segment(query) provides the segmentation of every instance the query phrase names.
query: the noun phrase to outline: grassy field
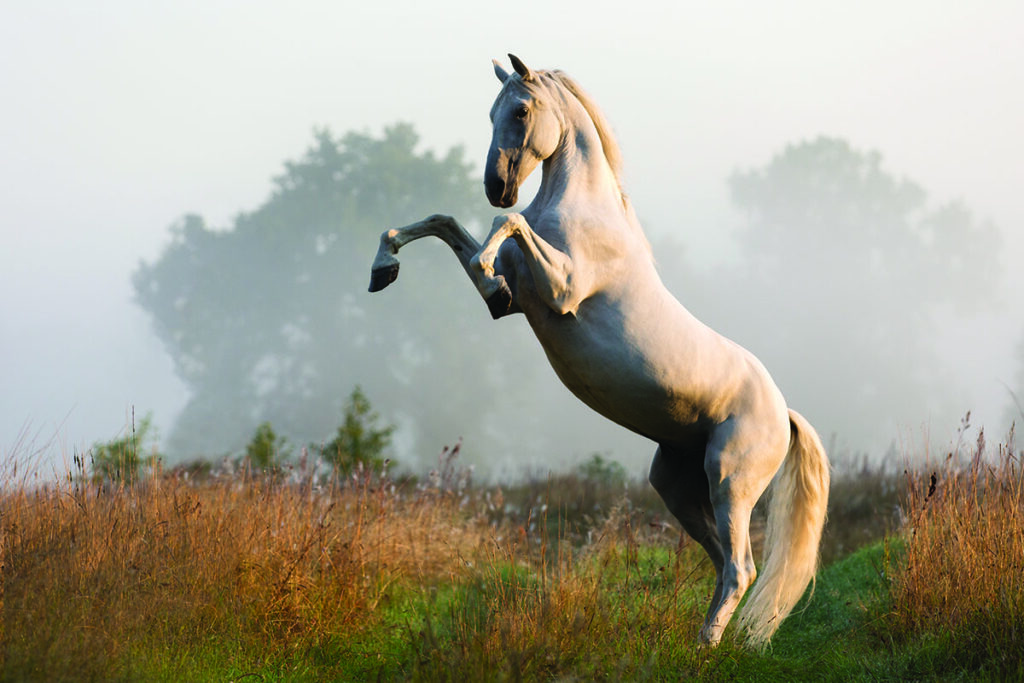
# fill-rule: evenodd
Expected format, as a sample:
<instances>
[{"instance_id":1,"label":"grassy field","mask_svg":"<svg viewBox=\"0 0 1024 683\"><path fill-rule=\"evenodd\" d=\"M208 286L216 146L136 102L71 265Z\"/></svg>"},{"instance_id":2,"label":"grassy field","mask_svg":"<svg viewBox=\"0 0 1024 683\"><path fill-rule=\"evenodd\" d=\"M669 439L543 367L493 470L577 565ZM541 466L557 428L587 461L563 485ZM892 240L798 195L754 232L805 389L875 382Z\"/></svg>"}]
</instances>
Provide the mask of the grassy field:
<instances>
[{"instance_id":1,"label":"grassy field","mask_svg":"<svg viewBox=\"0 0 1024 683\"><path fill-rule=\"evenodd\" d=\"M712 590L713 572L696 544L686 541L646 483L621 481L612 470L595 468L499 487L472 486L452 453L433 476L417 481L359 472L342 480L289 469L267 477L232 471L156 473L130 485L91 480L82 461L62 482L29 485L7 475L0 498L0 680L611 680L995 680L1024 677L1024 506L1019 456L1009 447L987 448L980 443L915 472L848 462L835 473L821 572L813 596L783 624L767 653L748 652L729 638L716 650L698 648L695 637Z\"/></svg>"}]
</instances>

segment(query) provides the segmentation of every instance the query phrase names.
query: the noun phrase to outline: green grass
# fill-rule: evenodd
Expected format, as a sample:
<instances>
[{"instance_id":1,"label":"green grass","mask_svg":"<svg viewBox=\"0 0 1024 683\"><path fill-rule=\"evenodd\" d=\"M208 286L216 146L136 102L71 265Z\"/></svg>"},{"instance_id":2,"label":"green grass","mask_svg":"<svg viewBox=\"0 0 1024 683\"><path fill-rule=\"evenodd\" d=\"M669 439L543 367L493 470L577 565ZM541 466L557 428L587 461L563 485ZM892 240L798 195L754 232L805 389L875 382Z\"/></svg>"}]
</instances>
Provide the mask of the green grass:
<instances>
[{"instance_id":1,"label":"green grass","mask_svg":"<svg viewBox=\"0 0 1024 683\"><path fill-rule=\"evenodd\" d=\"M602 577L601 588L590 608L591 614L580 641L589 645L586 652L568 653L553 646L551 634L537 633L528 652L509 647L504 656L487 658L485 652L471 652L474 642L460 641L452 629L433 631L428 642L435 652L414 671L423 680L447 680L443 673L451 671L451 680L503 680L545 678L592 680L815 680L873 680L899 663L899 656L887 656L879 647L876 622L887 606L884 547L877 545L859 552L822 572L814 598L785 622L768 654L751 653L728 640L715 651L695 646L696 628L711 588L708 575L681 584L663 547L640 551L634 570L619 564ZM476 587L462 587L464 604L478 609L482 593ZM457 613L451 621L462 623Z\"/></svg>"},{"instance_id":2,"label":"green grass","mask_svg":"<svg viewBox=\"0 0 1024 683\"><path fill-rule=\"evenodd\" d=\"M472 638L494 615L485 608L490 596L509 592L509 585L485 586L473 584L458 586L447 602L448 620L436 621L430 633L412 634L417 657L410 668L398 667L398 676L426 680L695 680L792 681L967 680L1001 679L1003 668L976 661L965 666L956 656L950 634L928 632L910 637L887 630L892 603L887 573L899 564L903 551L894 552L887 541L865 548L823 570L813 595L786 620L766 653L753 653L728 640L716 650L703 650L694 645L694 624L706 602L707 577L682 591L670 573L637 571L635 584L624 580L628 572L607 576L591 608L592 619L577 627L585 631L580 641L589 645L586 652L566 652L549 633L536 633L528 649L518 649L509 641L502 655L489 658ZM639 565L666 566L664 548L640 554ZM512 589L522 599L544 599L521 581ZM468 632L461 632L451 624L472 625ZM665 611L679 611L678 621Z\"/></svg>"},{"instance_id":3,"label":"green grass","mask_svg":"<svg viewBox=\"0 0 1024 683\"><path fill-rule=\"evenodd\" d=\"M375 628L348 644L326 642L324 648L295 653L287 660L269 661L259 668L217 667L193 659L195 667L183 668L181 660L167 661L168 669L148 671L161 681L184 677L196 680L255 675L264 680L411 680L442 681L573 680L646 681L669 680L815 681L1002 680L1001 672L980 662L968 667L957 661L952 637L933 632L910 638L888 634L886 615L891 606L886 573L895 561L887 544L881 543L859 551L822 571L813 597L787 619L767 653L751 653L728 640L715 651L695 647L692 618L704 605L701 590L685 591L681 598L671 575L658 580L648 576L630 590L623 574L607 577L601 594L586 611L571 618L585 648L567 651L554 632L534 634L528 646L517 645L513 633L498 634L503 650L488 653L488 628L502 628L493 609L532 608L540 626L556 616L544 613L545 596L535 577L507 567L487 579L478 577L452 586L397 597ZM663 548L641 555L640 564L660 565L665 556ZM684 613L678 627L664 611L674 608Z\"/></svg>"},{"instance_id":4,"label":"green grass","mask_svg":"<svg viewBox=\"0 0 1024 683\"><path fill-rule=\"evenodd\" d=\"M142 650L132 657L150 666L125 672L149 680L230 680L248 676L255 680L422 680L426 681L587 680L710 680L779 681L976 680L985 670L951 668L943 653L946 642L933 636L902 643L885 633L885 615L890 603L885 573L893 561L885 544L877 544L852 555L821 572L814 596L785 621L767 653L752 653L727 640L715 651L696 647L693 630L709 589L707 576L695 580L695 586L681 585L672 567L675 558L663 548L641 549L632 568L623 561L602 573L591 603L580 605L580 613L568 615L552 613L559 603L556 589L545 590L537 575L520 568L497 566L458 583L393 594L374 626L343 642L327 636L319 643L300 651L276 653L262 662L224 640L201 653ZM529 624L546 629L517 640L508 613L532 614Z\"/></svg>"}]
</instances>

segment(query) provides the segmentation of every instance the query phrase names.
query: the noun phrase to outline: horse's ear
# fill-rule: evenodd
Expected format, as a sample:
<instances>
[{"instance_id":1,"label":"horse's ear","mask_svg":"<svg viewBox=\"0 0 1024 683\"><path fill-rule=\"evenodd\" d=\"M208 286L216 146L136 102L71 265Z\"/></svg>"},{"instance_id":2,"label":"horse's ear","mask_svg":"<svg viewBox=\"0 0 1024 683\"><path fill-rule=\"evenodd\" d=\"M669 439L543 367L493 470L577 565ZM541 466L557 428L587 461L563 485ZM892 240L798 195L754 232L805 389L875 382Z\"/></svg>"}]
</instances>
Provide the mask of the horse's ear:
<instances>
[{"instance_id":1,"label":"horse's ear","mask_svg":"<svg viewBox=\"0 0 1024 683\"><path fill-rule=\"evenodd\" d=\"M517 57L510 53L509 55L513 68L523 81L530 81L534 79L534 73Z\"/></svg>"},{"instance_id":2,"label":"horse's ear","mask_svg":"<svg viewBox=\"0 0 1024 683\"><path fill-rule=\"evenodd\" d=\"M494 67L495 76L496 75L500 82L504 83L508 79L509 75L497 60L493 58L492 62Z\"/></svg>"}]
</instances>

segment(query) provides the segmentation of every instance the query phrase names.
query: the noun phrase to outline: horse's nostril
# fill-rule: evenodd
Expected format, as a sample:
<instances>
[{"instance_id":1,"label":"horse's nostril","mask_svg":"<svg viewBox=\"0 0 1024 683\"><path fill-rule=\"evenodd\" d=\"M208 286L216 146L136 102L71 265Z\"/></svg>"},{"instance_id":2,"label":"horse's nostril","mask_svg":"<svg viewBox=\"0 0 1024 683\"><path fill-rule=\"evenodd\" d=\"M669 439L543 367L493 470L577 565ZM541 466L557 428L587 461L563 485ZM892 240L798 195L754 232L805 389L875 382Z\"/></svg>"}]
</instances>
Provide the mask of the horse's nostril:
<instances>
[{"instance_id":1,"label":"horse's nostril","mask_svg":"<svg viewBox=\"0 0 1024 683\"><path fill-rule=\"evenodd\" d=\"M504 202L509 189L505 182L496 174L488 174L484 181L485 189L485 193L489 201L493 206L502 207L508 206Z\"/></svg>"}]
</instances>

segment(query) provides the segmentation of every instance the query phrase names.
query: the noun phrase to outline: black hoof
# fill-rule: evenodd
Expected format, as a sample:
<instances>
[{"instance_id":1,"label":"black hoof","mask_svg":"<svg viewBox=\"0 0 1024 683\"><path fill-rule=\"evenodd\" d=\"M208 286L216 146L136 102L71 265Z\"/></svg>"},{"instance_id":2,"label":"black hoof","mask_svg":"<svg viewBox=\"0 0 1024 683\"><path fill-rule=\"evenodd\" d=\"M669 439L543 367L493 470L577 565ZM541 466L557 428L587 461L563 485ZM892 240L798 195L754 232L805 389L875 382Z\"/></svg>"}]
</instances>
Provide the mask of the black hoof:
<instances>
[{"instance_id":1,"label":"black hoof","mask_svg":"<svg viewBox=\"0 0 1024 683\"><path fill-rule=\"evenodd\" d=\"M486 303L493 319L498 319L509 314L512 304L512 293L506 282L502 279L498 290L486 298Z\"/></svg>"},{"instance_id":2,"label":"black hoof","mask_svg":"<svg viewBox=\"0 0 1024 683\"><path fill-rule=\"evenodd\" d=\"M371 277L369 287L369 292L376 292L385 288L397 279L399 270L399 264L395 264L371 270Z\"/></svg>"}]
</instances>

